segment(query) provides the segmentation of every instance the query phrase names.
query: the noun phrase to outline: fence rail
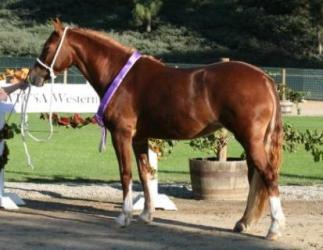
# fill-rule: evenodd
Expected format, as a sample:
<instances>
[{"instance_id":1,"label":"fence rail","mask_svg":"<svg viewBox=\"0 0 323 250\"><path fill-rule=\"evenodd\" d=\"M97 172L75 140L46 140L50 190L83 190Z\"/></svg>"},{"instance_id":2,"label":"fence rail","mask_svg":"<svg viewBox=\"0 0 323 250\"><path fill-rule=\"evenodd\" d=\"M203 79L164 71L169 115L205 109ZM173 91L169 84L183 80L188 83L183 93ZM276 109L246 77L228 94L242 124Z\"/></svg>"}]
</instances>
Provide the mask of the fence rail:
<instances>
[{"instance_id":1,"label":"fence rail","mask_svg":"<svg viewBox=\"0 0 323 250\"><path fill-rule=\"evenodd\" d=\"M290 68L286 68L286 82L288 87L295 91L303 91L306 95L305 99L316 100L323 100L323 70L317 69L306 69ZM34 58L8 57L0 57L0 72L2 72L7 68L15 68L30 67L34 64L35 60ZM84 77L80 73L77 68L73 67L67 71L67 76L66 83L85 83L86 81ZM277 83L282 83L282 69L277 67L262 67L262 69L268 73ZM201 64L174 64L170 63L169 65L174 67L183 68L187 68L191 67L202 66ZM62 73L55 81L58 82L64 82L64 77Z\"/></svg>"},{"instance_id":2,"label":"fence rail","mask_svg":"<svg viewBox=\"0 0 323 250\"><path fill-rule=\"evenodd\" d=\"M305 93L305 98L313 100L323 100L323 70L317 69L308 69L286 68L286 83L288 87L295 91L300 91ZM281 68L263 68L278 84L282 82L282 72Z\"/></svg>"}]
</instances>

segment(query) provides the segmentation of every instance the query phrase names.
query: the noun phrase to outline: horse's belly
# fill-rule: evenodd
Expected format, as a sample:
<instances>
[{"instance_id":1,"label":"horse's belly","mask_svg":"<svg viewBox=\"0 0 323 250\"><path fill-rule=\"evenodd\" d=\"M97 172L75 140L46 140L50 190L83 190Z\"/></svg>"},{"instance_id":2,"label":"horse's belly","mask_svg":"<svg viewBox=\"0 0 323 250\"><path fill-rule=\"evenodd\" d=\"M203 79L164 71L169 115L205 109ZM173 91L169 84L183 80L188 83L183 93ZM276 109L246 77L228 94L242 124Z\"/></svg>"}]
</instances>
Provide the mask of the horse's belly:
<instances>
[{"instance_id":1,"label":"horse's belly","mask_svg":"<svg viewBox=\"0 0 323 250\"><path fill-rule=\"evenodd\" d=\"M149 131L149 135L146 137L165 139L177 139L181 140L197 138L198 137L211 133L220 128L223 127L221 123L217 122L217 121L209 123L204 123L193 121L188 121L179 123L174 123L168 122L159 124L149 128L147 131Z\"/></svg>"},{"instance_id":2,"label":"horse's belly","mask_svg":"<svg viewBox=\"0 0 323 250\"><path fill-rule=\"evenodd\" d=\"M223 125L219 122L215 122L211 124L203 129L200 133L193 137L195 138L209 134L223 127Z\"/></svg>"}]
</instances>

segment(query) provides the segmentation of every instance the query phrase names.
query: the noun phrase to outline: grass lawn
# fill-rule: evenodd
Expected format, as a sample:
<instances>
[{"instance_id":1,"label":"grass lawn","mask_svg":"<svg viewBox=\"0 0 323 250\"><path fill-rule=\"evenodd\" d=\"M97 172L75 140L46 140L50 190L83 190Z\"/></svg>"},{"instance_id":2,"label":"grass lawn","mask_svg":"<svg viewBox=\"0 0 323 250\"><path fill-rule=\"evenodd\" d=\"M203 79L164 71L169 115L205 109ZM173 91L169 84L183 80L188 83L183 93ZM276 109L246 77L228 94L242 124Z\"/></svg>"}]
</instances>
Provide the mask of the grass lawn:
<instances>
[{"instance_id":1,"label":"grass lawn","mask_svg":"<svg viewBox=\"0 0 323 250\"><path fill-rule=\"evenodd\" d=\"M9 161L6 167L6 179L9 181L32 181L36 182L57 181L91 181L102 182L119 181L119 172L116 158L109 137L107 143L107 151L102 154L98 153L98 147L100 136L100 129L96 126L90 125L80 129L76 129L60 127L55 127L53 137L49 142L43 143L38 143L28 140L28 144L35 169L27 167L22 143L19 135L7 142L10 150ZM323 184L323 163L314 163L310 154L301 149L296 153L291 154L284 152L283 163L281 174L281 183L286 184ZM190 158L204 155L191 149L186 141L182 141L177 143L172 154L163 159L159 163L159 181L163 183L178 182L190 183L188 160ZM307 128L314 129L323 129L323 117L285 117L284 120L303 130ZM29 115L31 129L35 131L35 135L45 137L48 130L48 125L43 121L38 118L38 114ZM242 149L236 141L231 141L229 147L229 156L238 156L242 153ZM137 170L133 163L134 180L138 180ZM19 121L19 115L14 115L9 123Z\"/></svg>"}]
</instances>

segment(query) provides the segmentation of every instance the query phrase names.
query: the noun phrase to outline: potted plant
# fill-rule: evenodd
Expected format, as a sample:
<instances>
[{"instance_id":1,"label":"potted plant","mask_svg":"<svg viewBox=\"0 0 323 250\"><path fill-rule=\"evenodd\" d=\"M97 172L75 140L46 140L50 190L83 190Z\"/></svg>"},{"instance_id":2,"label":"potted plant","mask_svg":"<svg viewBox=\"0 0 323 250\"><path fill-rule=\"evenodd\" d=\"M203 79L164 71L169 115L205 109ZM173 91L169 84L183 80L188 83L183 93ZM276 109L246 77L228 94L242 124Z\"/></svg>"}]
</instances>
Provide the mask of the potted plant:
<instances>
[{"instance_id":1,"label":"potted plant","mask_svg":"<svg viewBox=\"0 0 323 250\"><path fill-rule=\"evenodd\" d=\"M189 160L191 182L192 186L193 196L198 199L211 199L222 200L245 199L248 193L247 164L243 157L235 158L227 158L227 144L231 138L226 129L220 129L214 133L190 141L190 146L195 150L203 151L214 155L213 157L205 158L195 158ZM231 61L229 58L221 58L220 61L225 62Z\"/></svg>"},{"instance_id":2,"label":"potted plant","mask_svg":"<svg viewBox=\"0 0 323 250\"><path fill-rule=\"evenodd\" d=\"M243 157L233 158L227 158L227 144L231 137L225 129L220 129L214 133L200 138L195 139L190 142L190 146L195 150L203 151L208 153L212 152L215 156L207 158L195 158L189 160L191 181L192 186L193 196L198 199L227 200L246 199L248 192L247 165Z\"/></svg>"},{"instance_id":3,"label":"potted plant","mask_svg":"<svg viewBox=\"0 0 323 250\"><path fill-rule=\"evenodd\" d=\"M304 102L304 97L309 95L309 94L304 92L298 91L294 91L290 89L288 89L288 94L289 100L295 104L296 105L296 109L297 115L300 115L301 113L301 108L300 103Z\"/></svg>"},{"instance_id":4,"label":"potted plant","mask_svg":"<svg viewBox=\"0 0 323 250\"><path fill-rule=\"evenodd\" d=\"M277 88L279 96L280 101L281 111L283 114L287 114L292 112L293 103L289 100L288 95L288 91L291 90L287 87L286 80L286 70L287 69L283 68L281 74L281 76L282 82L278 84Z\"/></svg>"},{"instance_id":5,"label":"potted plant","mask_svg":"<svg viewBox=\"0 0 323 250\"><path fill-rule=\"evenodd\" d=\"M310 93L308 93L300 91L295 91L289 88L285 85L280 85L279 87L278 85L278 90L279 96L281 100L280 102L281 106L282 113L291 113L293 104L295 104L296 108L297 115L300 115L301 113L301 108L300 103L304 102L304 100L305 96L309 96Z\"/></svg>"}]
</instances>

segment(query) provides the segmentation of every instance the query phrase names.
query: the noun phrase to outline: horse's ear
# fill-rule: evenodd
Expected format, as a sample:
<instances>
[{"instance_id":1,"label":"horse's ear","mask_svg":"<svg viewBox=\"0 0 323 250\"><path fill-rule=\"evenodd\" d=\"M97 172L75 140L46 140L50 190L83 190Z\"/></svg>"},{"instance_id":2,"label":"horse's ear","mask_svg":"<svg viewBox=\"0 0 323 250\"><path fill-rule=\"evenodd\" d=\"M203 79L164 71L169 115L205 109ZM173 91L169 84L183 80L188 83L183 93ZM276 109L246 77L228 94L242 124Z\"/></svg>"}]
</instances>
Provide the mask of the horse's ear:
<instances>
[{"instance_id":1,"label":"horse's ear","mask_svg":"<svg viewBox=\"0 0 323 250\"><path fill-rule=\"evenodd\" d=\"M55 32L59 33L58 34L62 33L64 29L63 25L60 20L59 18L56 18L52 20L53 25Z\"/></svg>"}]
</instances>

